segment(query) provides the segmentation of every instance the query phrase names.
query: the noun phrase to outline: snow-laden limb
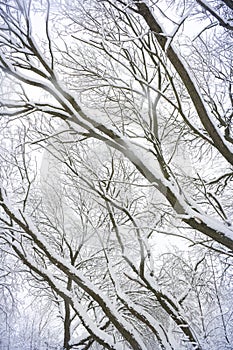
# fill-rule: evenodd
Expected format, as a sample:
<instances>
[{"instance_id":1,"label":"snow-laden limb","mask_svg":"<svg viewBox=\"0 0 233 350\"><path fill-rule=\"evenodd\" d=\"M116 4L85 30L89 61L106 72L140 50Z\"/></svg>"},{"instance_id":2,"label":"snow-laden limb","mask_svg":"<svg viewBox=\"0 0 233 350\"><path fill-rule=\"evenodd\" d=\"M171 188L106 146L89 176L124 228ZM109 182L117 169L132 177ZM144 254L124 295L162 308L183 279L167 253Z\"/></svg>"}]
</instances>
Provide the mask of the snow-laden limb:
<instances>
[{"instance_id":1,"label":"snow-laden limb","mask_svg":"<svg viewBox=\"0 0 233 350\"><path fill-rule=\"evenodd\" d=\"M116 343L114 337L105 332L94 323L92 319L88 316L87 309L86 311L79 301L78 302L76 297L71 294L73 293L63 287L55 277L46 269L42 267L37 265L35 261L24 251L19 243L14 241L10 244L14 250L24 263L27 266L38 275L43 278L43 280L47 282L54 291L65 300L69 300L69 302L73 309L77 314L80 320L83 325L87 330L92 337L101 345L110 350L123 350L124 346L119 343Z\"/></svg>"},{"instance_id":2,"label":"snow-laden limb","mask_svg":"<svg viewBox=\"0 0 233 350\"><path fill-rule=\"evenodd\" d=\"M199 5L200 5L215 18L216 18L219 23L219 25L229 30L231 30L233 31L232 19L229 21L222 17L206 0L196 0Z\"/></svg>"},{"instance_id":3,"label":"snow-laden limb","mask_svg":"<svg viewBox=\"0 0 233 350\"><path fill-rule=\"evenodd\" d=\"M122 241L120 231L115 219L113 212L108 205L108 209L110 216L119 244L121 248L122 256L132 271L137 277L137 282L141 281L146 286L147 290L152 291L164 312L170 317L172 318L176 325L184 334L186 341L193 345L194 349L201 349L196 336L185 316L184 312L180 303L169 293L159 287L145 269L145 254L141 252L141 246L139 250L141 255L138 269L135 264L126 254L123 242ZM165 349L178 349L177 345L165 335L165 331L161 324L159 323L141 307L131 301L121 288L119 283L115 275L115 271L112 265L111 258L107 257L109 272L118 297L128 310L142 322L146 324L156 337L162 349L163 349L165 345ZM119 204L114 204L114 201L110 202L113 207L120 208ZM145 240L144 239L142 248L144 251ZM122 208L122 210L127 211L127 209ZM137 226L135 229L140 230ZM128 214L129 218L132 215ZM145 249L148 249L146 245ZM105 200L107 200L105 195Z\"/></svg>"},{"instance_id":4,"label":"snow-laden limb","mask_svg":"<svg viewBox=\"0 0 233 350\"><path fill-rule=\"evenodd\" d=\"M123 152L128 159L132 162L145 177L150 182L164 195L179 215L183 215L182 220L194 228L205 234L215 241L219 242L227 247L231 250L233 250L233 231L231 227L224 222L221 222L205 214L202 210L186 193L182 193L180 189L172 178L168 180L148 162L142 161L147 158L144 150L132 144L131 141L124 137L123 139L126 146L126 151ZM109 197L109 200L115 205L112 201Z\"/></svg>"},{"instance_id":5,"label":"snow-laden limb","mask_svg":"<svg viewBox=\"0 0 233 350\"><path fill-rule=\"evenodd\" d=\"M144 349L142 340L141 340L133 326L126 321L116 309L113 304L101 290L97 287L79 271L62 257L57 254L46 241L42 235L28 217L20 211L13 209L3 190L0 191L0 205L8 217L24 231L33 241L38 248L42 250L51 263L55 266L93 298L97 302L111 322L129 343L133 349L140 350Z\"/></svg>"},{"instance_id":6,"label":"snow-laden limb","mask_svg":"<svg viewBox=\"0 0 233 350\"><path fill-rule=\"evenodd\" d=\"M202 350L202 348L198 341L198 337L196 336L194 331L191 325L186 318L184 311L179 303L171 294L159 287L155 281L151 276L147 274L147 276L141 277L142 280L145 284L148 289L154 294L161 306L167 313L175 323L182 331L185 337L185 341L189 343L196 350Z\"/></svg>"},{"instance_id":7,"label":"snow-laden limb","mask_svg":"<svg viewBox=\"0 0 233 350\"><path fill-rule=\"evenodd\" d=\"M151 165L151 160L144 148L131 142L130 139L120 135L119 133L115 132L119 137L115 140L123 147L122 152L135 166L147 180L160 191L169 202L177 213L179 218L193 228L205 234L214 241L218 242L233 251L233 231L230 224L213 218L206 214L198 204L183 191L181 189L172 177L168 179L164 178L164 177L158 166ZM91 190L95 192L110 203L115 207L121 210L122 208L121 204L112 198L107 194L104 195L99 189L95 188L90 181L79 174L77 174L88 186ZM75 171L67 164L71 171Z\"/></svg>"},{"instance_id":8,"label":"snow-laden limb","mask_svg":"<svg viewBox=\"0 0 233 350\"><path fill-rule=\"evenodd\" d=\"M215 146L218 150L225 158L230 164L233 164L233 153L232 146L221 134L218 129L210 115L196 83L195 79L192 75L186 64L175 48L172 43L167 49L167 56L181 78L184 84L195 107L199 117L202 123L212 140ZM164 30L147 4L143 1L139 2L135 0L134 1L139 13L144 19L147 24L151 30L155 35L158 42L162 49L164 50L167 42L166 34Z\"/></svg>"},{"instance_id":9,"label":"snow-laden limb","mask_svg":"<svg viewBox=\"0 0 233 350\"><path fill-rule=\"evenodd\" d=\"M160 323L153 318L150 314L141 307L129 299L127 295L123 292L119 284L116 276L110 258L108 261L108 267L110 275L118 297L127 309L131 312L134 317L136 316L141 322L147 325L149 329L153 332L159 344L161 350L174 350L178 348L178 344L171 344L170 340L167 335L166 332Z\"/></svg>"}]
</instances>

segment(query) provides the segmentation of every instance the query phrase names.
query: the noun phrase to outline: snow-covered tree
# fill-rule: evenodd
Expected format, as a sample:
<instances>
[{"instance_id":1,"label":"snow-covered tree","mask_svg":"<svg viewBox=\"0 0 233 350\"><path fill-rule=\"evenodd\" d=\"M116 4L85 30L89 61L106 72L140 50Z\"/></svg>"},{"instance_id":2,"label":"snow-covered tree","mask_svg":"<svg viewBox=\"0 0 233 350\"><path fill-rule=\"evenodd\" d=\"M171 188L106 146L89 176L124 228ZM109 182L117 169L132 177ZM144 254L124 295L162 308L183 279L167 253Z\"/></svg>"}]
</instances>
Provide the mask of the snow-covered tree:
<instances>
[{"instance_id":1,"label":"snow-covered tree","mask_svg":"<svg viewBox=\"0 0 233 350\"><path fill-rule=\"evenodd\" d=\"M230 349L232 341L231 288L231 263L233 243L232 214L233 141L232 134L232 59L229 53L232 37L231 3L227 1L180 1L92 0L71 2L67 0L9 0L0 2L0 64L2 85L0 103L1 129L1 240L4 251L25 265L25 269L17 272L30 280L31 300L49 300L53 311L49 313L43 328L31 328L38 338L48 330L63 330L63 340L60 345L65 349L162 349L166 350L197 349ZM38 292L35 299L32 289ZM37 322L38 314L31 322Z\"/></svg>"}]
</instances>

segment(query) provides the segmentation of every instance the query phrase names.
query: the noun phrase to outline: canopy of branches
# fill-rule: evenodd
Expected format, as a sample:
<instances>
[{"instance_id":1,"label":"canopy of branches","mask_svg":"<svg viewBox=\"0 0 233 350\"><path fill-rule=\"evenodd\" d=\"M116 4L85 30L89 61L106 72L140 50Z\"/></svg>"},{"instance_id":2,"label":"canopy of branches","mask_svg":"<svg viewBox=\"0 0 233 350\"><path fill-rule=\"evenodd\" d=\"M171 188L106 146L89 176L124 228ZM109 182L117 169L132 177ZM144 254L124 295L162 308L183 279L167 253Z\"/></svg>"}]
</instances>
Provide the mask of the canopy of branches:
<instances>
[{"instance_id":1,"label":"canopy of branches","mask_svg":"<svg viewBox=\"0 0 233 350\"><path fill-rule=\"evenodd\" d=\"M161 0L157 1L145 0L2 0L0 4L0 159L1 163L0 216L0 289L1 349L54 349L213 350L232 349L233 322L231 292L233 237L232 219L233 215L233 126L232 63L233 5L231 0ZM27 319L27 332L19 326Z\"/></svg>"}]
</instances>

